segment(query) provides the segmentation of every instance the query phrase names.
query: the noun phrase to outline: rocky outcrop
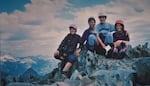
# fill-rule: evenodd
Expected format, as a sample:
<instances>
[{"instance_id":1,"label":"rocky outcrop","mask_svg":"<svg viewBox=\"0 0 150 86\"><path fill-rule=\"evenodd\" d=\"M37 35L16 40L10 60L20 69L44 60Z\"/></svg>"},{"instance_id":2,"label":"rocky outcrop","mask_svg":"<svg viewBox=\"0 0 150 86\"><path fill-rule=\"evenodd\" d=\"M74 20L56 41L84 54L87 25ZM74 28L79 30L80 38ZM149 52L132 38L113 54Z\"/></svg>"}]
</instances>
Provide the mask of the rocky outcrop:
<instances>
[{"instance_id":1,"label":"rocky outcrop","mask_svg":"<svg viewBox=\"0 0 150 86\"><path fill-rule=\"evenodd\" d=\"M150 59L150 48L148 48L148 43L143 44L145 45L139 45L133 48L131 47L128 48L127 55L126 57L122 59L118 59L106 58L105 56L99 55L95 53L88 51L84 50L78 58L72 69L72 73L71 77L67 78L62 77L61 75L60 68L57 68L50 74L49 79L53 80L57 83L52 84L52 86L65 84L68 86L73 86L71 85L78 86L134 86L138 83L139 84L150 84L148 83L147 83L149 79L150 77L148 72L150 68L148 63L150 63L149 60L145 60L148 59ZM144 69L142 69L143 64L145 65ZM142 58L145 61L141 61ZM148 78L144 78L147 76ZM148 64L145 64L146 63Z\"/></svg>"},{"instance_id":2,"label":"rocky outcrop","mask_svg":"<svg viewBox=\"0 0 150 86\"><path fill-rule=\"evenodd\" d=\"M61 67L62 63L58 63L58 68L56 68L51 72L48 74L44 76L47 76L39 80L33 81L37 82L35 86L37 86L37 84L41 84L38 86L42 86L42 84L48 86L137 86L150 85L150 72L149 74L150 68L150 48L148 47L148 43L143 44L145 45L139 45L133 48L130 46L128 47L127 52L127 56L126 57L122 59L106 58L105 56L101 55L85 50L82 51L80 56L79 56L71 69L70 74L71 75L67 78L62 75L61 71ZM34 86L35 83L31 82L33 86ZM11 86L14 86L10 84L8 84ZM22 85L18 84L21 86L24 86Z\"/></svg>"},{"instance_id":3,"label":"rocky outcrop","mask_svg":"<svg viewBox=\"0 0 150 86\"><path fill-rule=\"evenodd\" d=\"M136 68L135 66L136 74L136 78L135 78L137 83L144 85L150 85L150 58L141 58L143 59L139 59L135 64Z\"/></svg>"},{"instance_id":4,"label":"rocky outcrop","mask_svg":"<svg viewBox=\"0 0 150 86\"><path fill-rule=\"evenodd\" d=\"M150 57L150 48L147 46L149 45L147 41L144 45L139 45L133 48L131 47L130 46L127 53L128 57L133 58L146 57Z\"/></svg>"}]
</instances>

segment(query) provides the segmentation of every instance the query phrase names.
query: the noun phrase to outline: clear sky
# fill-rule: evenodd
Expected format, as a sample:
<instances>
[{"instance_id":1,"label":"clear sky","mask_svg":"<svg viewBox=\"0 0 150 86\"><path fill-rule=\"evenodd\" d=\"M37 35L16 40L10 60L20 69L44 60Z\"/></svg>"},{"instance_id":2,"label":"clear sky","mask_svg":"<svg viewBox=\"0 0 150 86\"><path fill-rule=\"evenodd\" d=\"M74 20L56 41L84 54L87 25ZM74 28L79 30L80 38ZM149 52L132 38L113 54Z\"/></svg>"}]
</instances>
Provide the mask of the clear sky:
<instances>
[{"instance_id":1,"label":"clear sky","mask_svg":"<svg viewBox=\"0 0 150 86\"><path fill-rule=\"evenodd\" d=\"M78 33L80 36L87 27L88 29L88 25L87 21L90 16L95 17L97 21L98 24L99 22L98 17L98 13L101 12L107 14L108 18L107 17L107 22L114 24L117 19L123 19L125 23L125 28L130 34L131 39L131 43L133 46L146 42L146 41L150 43L150 5L150 0L0 0L0 48L2 52L5 52L10 53L15 56L19 56L40 55L46 55L53 56L53 53L57 48L59 44L64 37L68 32L68 26L73 23L75 23L78 27Z\"/></svg>"}]
</instances>

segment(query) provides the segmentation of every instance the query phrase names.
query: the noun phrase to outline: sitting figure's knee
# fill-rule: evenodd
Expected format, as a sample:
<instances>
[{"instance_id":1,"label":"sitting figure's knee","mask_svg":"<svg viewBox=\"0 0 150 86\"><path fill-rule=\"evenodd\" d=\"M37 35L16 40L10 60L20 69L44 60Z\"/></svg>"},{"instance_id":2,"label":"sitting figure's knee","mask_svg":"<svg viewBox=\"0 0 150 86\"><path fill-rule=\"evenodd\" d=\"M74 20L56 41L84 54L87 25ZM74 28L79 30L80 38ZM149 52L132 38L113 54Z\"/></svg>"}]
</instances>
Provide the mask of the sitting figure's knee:
<instances>
[{"instance_id":1,"label":"sitting figure's knee","mask_svg":"<svg viewBox=\"0 0 150 86\"><path fill-rule=\"evenodd\" d=\"M88 40L88 44L91 46L93 46L97 40L96 36L94 34L90 34L92 35L89 35Z\"/></svg>"}]
</instances>

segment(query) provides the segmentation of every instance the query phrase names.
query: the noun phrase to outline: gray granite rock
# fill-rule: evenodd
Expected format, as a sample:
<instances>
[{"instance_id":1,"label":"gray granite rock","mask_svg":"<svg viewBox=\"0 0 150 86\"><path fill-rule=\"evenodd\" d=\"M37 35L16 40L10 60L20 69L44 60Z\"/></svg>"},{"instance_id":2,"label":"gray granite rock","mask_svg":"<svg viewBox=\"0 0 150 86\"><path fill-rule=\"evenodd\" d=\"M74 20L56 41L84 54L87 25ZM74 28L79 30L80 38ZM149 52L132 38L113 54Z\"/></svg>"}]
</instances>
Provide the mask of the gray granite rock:
<instances>
[{"instance_id":1,"label":"gray granite rock","mask_svg":"<svg viewBox=\"0 0 150 86\"><path fill-rule=\"evenodd\" d=\"M145 85L149 84L150 86L150 57L145 58L139 59L139 60L135 62L136 67L135 68L137 74L136 81L138 83Z\"/></svg>"},{"instance_id":2,"label":"gray granite rock","mask_svg":"<svg viewBox=\"0 0 150 86\"><path fill-rule=\"evenodd\" d=\"M71 70L71 74L72 74L70 78L66 79L63 80L63 83L71 85L70 84L71 81L73 85L73 81L77 82L79 83L75 85L78 86L134 86L137 82L140 84L150 84L149 82L150 78L149 72L150 70L150 60L147 58L150 57L150 48L148 48L148 43L143 44L145 45L140 45L134 48L133 49L130 45L128 48L126 57L122 59L118 59L106 58L105 56L99 55L94 52L92 52L85 50L82 51L80 56L77 58L77 62L74 64L72 69ZM55 82L59 81L59 83L61 78L60 75L61 75L59 71L55 71L54 75L52 75L56 77L50 77L51 79L55 78ZM67 79L69 82L65 82ZM135 83L135 79L137 79L136 81ZM134 76L137 75L136 77Z\"/></svg>"}]
</instances>

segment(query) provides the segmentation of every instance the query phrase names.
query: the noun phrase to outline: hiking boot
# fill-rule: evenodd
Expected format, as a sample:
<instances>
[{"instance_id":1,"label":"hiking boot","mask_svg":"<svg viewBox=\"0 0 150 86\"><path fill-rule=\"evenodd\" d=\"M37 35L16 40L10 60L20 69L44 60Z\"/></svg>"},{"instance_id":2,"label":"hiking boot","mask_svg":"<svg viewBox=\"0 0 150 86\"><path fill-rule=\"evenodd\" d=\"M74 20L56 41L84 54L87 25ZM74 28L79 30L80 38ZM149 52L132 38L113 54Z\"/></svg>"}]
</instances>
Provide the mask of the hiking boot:
<instances>
[{"instance_id":1,"label":"hiking boot","mask_svg":"<svg viewBox=\"0 0 150 86\"><path fill-rule=\"evenodd\" d=\"M113 50L111 48L107 53L106 58L112 58L113 56Z\"/></svg>"},{"instance_id":2,"label":"hiking boot","mask_svg":"<svg viewBox=\"0 0 150 86\"><path fill-rule=\"evenodd\" d=\"M69 71L62 71L62 75L64 78L68 78L69 76Z\"/></svg>"}]
</instances>

